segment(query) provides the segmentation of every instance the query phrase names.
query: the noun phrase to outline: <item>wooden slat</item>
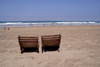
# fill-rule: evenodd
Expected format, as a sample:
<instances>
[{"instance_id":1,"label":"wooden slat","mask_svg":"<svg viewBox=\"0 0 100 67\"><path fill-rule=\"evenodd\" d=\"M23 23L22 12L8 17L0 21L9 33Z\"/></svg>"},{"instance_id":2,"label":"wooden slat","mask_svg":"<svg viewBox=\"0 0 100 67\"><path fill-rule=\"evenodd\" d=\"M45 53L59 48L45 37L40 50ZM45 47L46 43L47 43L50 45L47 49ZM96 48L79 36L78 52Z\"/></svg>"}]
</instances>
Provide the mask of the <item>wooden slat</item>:
<instances>
[{"instance_id":1,"label":"wooden slat","mask_svg":"<svg viewBox=\"0 0 100 67\"><path fill-rule=\"evenodd\" d=\"M44 41L43 44L59 44L59 41Z\"/></svg>"},{"instance_id":2,"label":"wooden slat","mask_svg":"<svg viewBox=\"0 0 100 67\"><path fill-rule=\"evenodd\" d=\"M37 40L39 38L19 38L20 40L23 39L32 39Z\"/></svg>"},{"instance_id":3,"label":"wooden slat","mask_svg":"<svg viewBox=\"0 0 100 67\"><path fill-rule=\"evenodd\" d=\"M21 43L21 46L24 47L37 47L38 44L36 43Z\"/></svg>"},{"instance_id":4,"label":"wooden slat","mask_svg":"<svg viewBox=\"0 0 100 67\"><path fill-rule=\"evenodd\" d=\"M22 39L39 39L37 38L19 38Z\"/></svg>"},{"instance_id":5,"label":"wooden slat","mask_svg":"<svg viewBox=\"0 0 100 67\"><path fill-rule=\"evenodd\" d=\"M47 44L52 45L59 45L59 43L55 42L57 43L49 43L45 42L44 45L49 45Z\"/></svg>"},{"instance_id":6,"label":"wooden slat","mask_svg":"<svg viewBox=\"0 0 100 67\"><path fill-rule=\"evenodd\" d=\"M59 40L48 40L46 41L47 40L43 41L43 43L46 42L53 42L51 43L59 42Z\"/></svg>"},{"instance_id":7,"label":"wooden slat","mask_svg":"<svg viewBox=\"0 0 100 67\"><path fill-rule=\"evenodd\" d=\"M36 40L30 39L20 39L20 41L39 41L35 39Z\"/></svg>"},{"instance_id":8,"label":"wooden slat","mask_svg":"<svg viewBox=\"0 0 100 67\"><path fill-rule=\"evenodd\" d=\"M41 37L44 38L60 38L60 36L58 37Z\"/></svg>"},{"instance_id":9,"label":"wooden slat","mask_svg":"<svg viewBox=\"0 0 100 67\"><path fill-rule=\"evenodd\" d=\"M41 40L59 40L61 38L44 38Z\"/></svg>"},{"instance_id":10,"label":"wooden slat","mask_svg":"<svg viewBox=\"0 0 100 67\"><path fill-rule=\"evenodd\" d=\"M38 41L20 41L20 43L38 43Z\"/></svg>"},{"instance_id":11,"label":"wooden slat","mask_svg":"<svg viewBox=\"0 0 100 67\"><path fill-rule=\"evenodd\" d=\"M43 40L43 42L59 42L59 39L51 39L53 40L49 39L51 40Z\"/></svg>"},{"instance_id":12,"label":"wooden slat","mask_svg":"<svg viewBox=\"0 0 100 67\"><path fill-rule=\"evenodd\" d=\"M52 37L56 38L59 38L61 36L42 36L42 38L50 38L48 37L54 38Z\"/></svg>"},{"instance_id":13,"label":"wooden slat","mask_svg":"<svg viewBox=\"0 0 100 67\"><path fill-rule=\"evenodd\" d=\"M54 36L60 36L58 35L46 35L42 37Z\"/></svg>"},{"instance_id":14,"label":"wooden slat","mask_svg":"<svg viewBox=\"0 0 100 67\"><path fill-rule=\"evenodd\" d=\"M44 43L44 46L59 46L58 43Z\"/></svg>"},{"instance_id":15,"label":"wooden slat","mask_svg":"<svg viewBox=\"0 0 100 67\"><path fill-rule=\"evenodd\" d=\"M58 38L59 40L60 36L47 36L45 37L46 36L42 37L43 39L48 38Z\"/></svg>"},{"instance_id":16,"label":"wooden slat","mask_svg":"<svg viewBox=\"0 0 100 67\"><path fill-rule=\"evenodd\" d=\"M22 36L24 37L21 36L20 38L38 38L36 37L26 37Z\"/></svg>"}]
</instances>

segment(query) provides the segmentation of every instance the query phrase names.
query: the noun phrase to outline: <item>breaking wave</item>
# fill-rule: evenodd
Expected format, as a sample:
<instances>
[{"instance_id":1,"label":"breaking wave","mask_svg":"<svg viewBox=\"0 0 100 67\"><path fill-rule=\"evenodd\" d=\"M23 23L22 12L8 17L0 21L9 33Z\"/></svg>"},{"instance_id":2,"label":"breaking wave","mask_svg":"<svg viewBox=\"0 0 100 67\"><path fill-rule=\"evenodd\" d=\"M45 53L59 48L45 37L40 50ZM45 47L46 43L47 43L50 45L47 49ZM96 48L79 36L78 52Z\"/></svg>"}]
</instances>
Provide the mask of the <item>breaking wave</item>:
<instances>
[{"instance_id":1,"label":"breaking wave","mask_svg":"<svg viewBox=\"0 0 100 67\"><path fill-rule=\"evenodd\" d=\"M78 22L64 21L25 21L19 22L21 21L16 22L18 21L12 22L13 21L9 22L0 22L0 27L20 27L33 26L59 26L72 25L100 25L100 21L96 22L91 22L93 21L89 22L85 21L86 22Z\"/></svg>"}]
</instances>

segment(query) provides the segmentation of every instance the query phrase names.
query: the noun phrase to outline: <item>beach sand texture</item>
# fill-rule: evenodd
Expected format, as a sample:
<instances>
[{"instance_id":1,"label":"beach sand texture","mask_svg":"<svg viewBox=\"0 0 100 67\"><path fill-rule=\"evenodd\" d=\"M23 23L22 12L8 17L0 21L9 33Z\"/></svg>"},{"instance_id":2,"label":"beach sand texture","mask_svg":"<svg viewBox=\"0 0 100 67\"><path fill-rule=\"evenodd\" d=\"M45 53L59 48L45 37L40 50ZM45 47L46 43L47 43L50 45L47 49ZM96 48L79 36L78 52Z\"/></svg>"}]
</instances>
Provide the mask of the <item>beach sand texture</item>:
<instances>
[{"instance_id":1,"label":"beach sand texture","mask_svg":"<svg viewBox=\"0 0 100 67\"><path fill-rule=\"evenodd\" d=\"M89 25L91 26L57 26L33 27L20 27L10 28L10 30L4 29L5 28L0 28L0 67L100 67L100 25L93 25L95 26ZM40 44L39 49L39 53L35 52L25 52L22 54L20 53L20 49L18 41L18 35L25 36L39 36L39 42ZM51 51L43 52L42 54L41 49L41 35L54 35L56 34L60 34L62 35L61 40L60 48L60 52L56 51Z\"/></svg>"}]
</instances>

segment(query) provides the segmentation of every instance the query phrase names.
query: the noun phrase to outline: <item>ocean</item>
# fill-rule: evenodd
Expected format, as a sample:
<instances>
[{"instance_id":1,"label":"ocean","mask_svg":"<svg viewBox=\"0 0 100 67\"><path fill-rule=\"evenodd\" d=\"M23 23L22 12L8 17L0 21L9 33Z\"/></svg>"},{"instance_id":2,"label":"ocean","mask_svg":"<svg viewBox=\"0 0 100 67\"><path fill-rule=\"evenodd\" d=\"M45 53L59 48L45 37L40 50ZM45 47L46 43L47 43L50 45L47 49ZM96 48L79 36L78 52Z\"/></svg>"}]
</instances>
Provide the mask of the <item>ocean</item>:
<instances>
[{"instance_id":1,"label":"ocean","mask_svg":"<svg viewBox=\"0 0 100 67\"><path fill-rule=\"evenodd\" d=\"M0 27L26 27L39 26L61 26L74 25L100 25L100 21L0 21Z\"/></svg>"}]
</instances>

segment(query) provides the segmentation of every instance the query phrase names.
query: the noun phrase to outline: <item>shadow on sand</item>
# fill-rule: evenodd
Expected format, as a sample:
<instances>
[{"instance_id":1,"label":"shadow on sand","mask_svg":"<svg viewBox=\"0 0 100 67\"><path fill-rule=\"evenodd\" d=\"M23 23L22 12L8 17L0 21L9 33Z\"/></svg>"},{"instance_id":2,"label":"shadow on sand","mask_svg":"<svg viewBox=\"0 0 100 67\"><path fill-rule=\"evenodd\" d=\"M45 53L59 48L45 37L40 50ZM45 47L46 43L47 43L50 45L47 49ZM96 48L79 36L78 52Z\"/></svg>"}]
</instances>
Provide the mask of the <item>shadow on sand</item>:
<instances>
[{"instance_id":1,"label":"shadow on sand","mask_svg":"<svg viewBox=\"0 0 100 67\"><path fill-rule=\"evenodd\" d=\"M38 52L39 54L39 51L36 51L36 48L24 48L22 52L23 53L35 52Z\"/></svg>"},{"instance_id":2,"label":"shadow on sand","mask_svg":"<svg viewBox=\"0 0 100 67\"><path fill-rule=\"evenodd\" d=\"M44 52L51 51L58 51L58 47L52 46L53 47L48 46L50 47L44 47ZM42 48L42 52L43 54L43 50Z\"/></svg>"}]
</instances>

